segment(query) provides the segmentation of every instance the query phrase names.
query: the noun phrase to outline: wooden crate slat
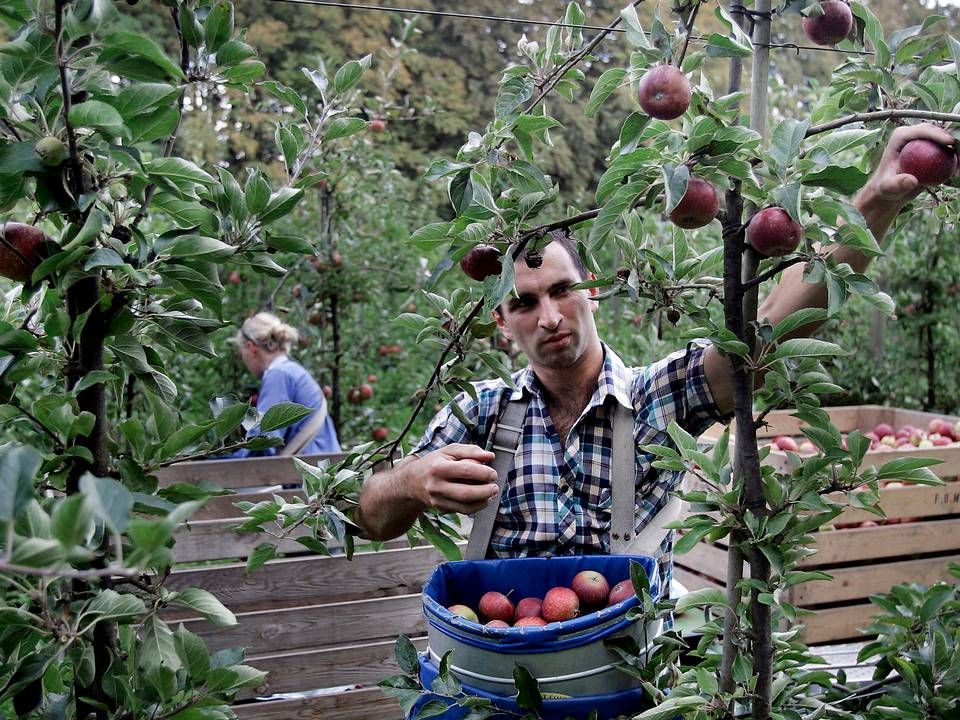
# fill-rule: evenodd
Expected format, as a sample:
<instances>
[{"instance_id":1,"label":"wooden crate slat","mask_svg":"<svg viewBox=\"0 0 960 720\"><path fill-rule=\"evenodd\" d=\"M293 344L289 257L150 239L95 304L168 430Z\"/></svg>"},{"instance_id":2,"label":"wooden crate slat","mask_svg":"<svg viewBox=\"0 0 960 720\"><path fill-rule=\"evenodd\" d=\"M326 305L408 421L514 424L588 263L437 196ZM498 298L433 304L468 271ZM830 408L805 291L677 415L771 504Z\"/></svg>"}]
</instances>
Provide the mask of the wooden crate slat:
<instances>
[{"instance_id":1,"label":"wooden crate slat","mask_svg":"<svg viewBox=\"0 0 960 720\"><path fill-rule=\"evenodd\" d=\"M723 589L723 585L701 575L689 571L675 564L673 574L674 579L685 587L689 591L699 590L707 588L714 589Z\"/></svg>"},{"instance_id":2,"label":"wooden crate slat","mask_svg":"<svg viewBox=\"0 0 960 720\"><path fill-rule=\"evenodd\" d=\"M858 561L871 561L908 555L950 551L960 549L960 519L947 519L890 525L867 528L856 528L818 533L816 553L802 560L798 565L805 568Z\"/></svg>"},{"instance_id":3,"label":"wooden crate slat","mask_svg":"<svg viewBox=\"0 0 960 720\"><path fill-rule=\"evenodd\" d=\"M877 606L868 603L844 606L814 611L812 615L807 615L799 617L796 623L802 623L806 626L803 632L803 638L806 643L813 644L831 642L839 640L854 639L865 637L860 628L865 627L874 617L882 612Z\"/></svg>"},{"instance_id":4,"label":"wooden crate slat","mask_svg":"<svg viewBox=\"0 0 960 720\"><path fill-rule=\"evenodd\" d=\"M790 601L799 606L805 606L867 598L871 594L888 592L894 585L905 582L915 582L930 585L940 580L950 580L952 576L947 571L947 563L960 561L960 555L866 565L853 568L845 568L829 571L834 577L834 581L814 581L796 586L790 590Z\"/></svg>"},{"instance_id":5,"label":"wooden crate slat","mask_svg":"<svg viewBox=\"0 0 960 720\"><path fill-rule=\"evenodd\" d=\"M953 482L940 486L908 486L897 488L881 488L879 504L889 518L927 518L960 513L960 483ZM862 522L868 520L880 521L877 516L859 509L847 509L834 522L839 523ZM838 502L845 502L845 493L834 493L827 497Z\"/></svg>"},{"instance_id":6,"label":"wooden crate slat","mask_svg":"<svg viewBox=\"0 0 960 720\"><path fill-rule=\"evenodd\" d=\"M191 516L191 521L208 520L214 520L243 517L243 513L233 504L243 501L250 502L255 504L262 501L273 501L275 493L287 500L295 496L304 497L303 490L286 489L276 486L275 490L259 492L242 489L232 494L213 497L207 500L203 507Z\"/></svg>"},{"instance_id":7,"label":"wooden crate slat","mask_svg":"<svg viewBox=\"0 0 960 720\"><path fill-rule=\"evenodd\" d=\"M392 639L400 635L414 636L426 634L426 624L422 611L421 594L408 595L283 609L273 609L237 614L237 625L221 628L197 617L182 621L186 628L200 636L207 644L211 651L238 646L247 648L248 654L265 654L305 648L322 648Z\"/></svg>"},{"instance_id":8,"label":"wooden crate slat","mask_svg":"<svg viewBox=\"0 0 960 720\"><path fill-rule=\"evenodd\" d=\"M403 720L403 714L396 699L387 696L377 688L364 688L332 694L305 698L251 702L232 706L239 720Z\"/></svg>"},{"instance_id":9,"label":"wooden crate slat","mask_svg":"<svg viewBox=\"0 0 960 720\"><path fill-rule=\"evenodd\" d=\"M161 486L167 486L177 483L198 484L202 483L232 489L263 486L300 483L301 479L290 456L272 456L268 457L183 462L159 469L156 473ZM346 456L342 453L303 455L300 460L316 465L321 459L336 462Z\"/></svg>"},{"instance_id":10,"label":"wooden crate slat","mask_svg":"<svg viewBox=\"0 0 960 720\"><path fill-rule=\"evenodd\" d=\"M243 694L242 699L251 697L321 688L329 688L357 684L372 686L389 676L399 672L394 653L395 640L327 649L298 651L276 654L248 656L244 663L269 673L264 684ZM419 651L426 647L426 637L410 638Z\"/></svg>"},{"instance_id":11,"label":"wooden crate slat","mask_svg":"<svg viewBox=\"0 0 960 720\"><path fill-rule=\"evenodd\" d=\"M683 567L701 574L709 578L721 587L725 585L727 573L727 553L726 548L717 546L704 542L700 542L692 549L686 553L674 556L675 566Z\"/></svg>"},{"instance_id":12,"label":"wooden crate slat","mask_svg":"<svg viewBox=\"0 0 960 720\"><path fill-rule=\"evenodd\" d=\"M310 535L309 529L302 526L294 530L289 537L276 542L264 533L239 533L231 530L244 519L234 517L225 519L190 521L179 526L174 535L175 543L173 550L174 562L185 563L221 559L246 559L258 545L270 541L278 545L278 553L304 553L308 550L294 538Z\"/></svg>"},{"instance_id":13,"label":"wooden crate slat","mask_svg":"<svg viewBox=\"0 0 960 720\"><path fill-rule=\"evenodd\" d=\"M436 566L444 560L442 554L431 546L356 554L351 562L342 556L331 557L315 556L274 560L247 576L243 563L175 570L164 585L171 590L198 587L211 591L233 612L296 606L416 593Z\"/></svg>"}]
</instances>

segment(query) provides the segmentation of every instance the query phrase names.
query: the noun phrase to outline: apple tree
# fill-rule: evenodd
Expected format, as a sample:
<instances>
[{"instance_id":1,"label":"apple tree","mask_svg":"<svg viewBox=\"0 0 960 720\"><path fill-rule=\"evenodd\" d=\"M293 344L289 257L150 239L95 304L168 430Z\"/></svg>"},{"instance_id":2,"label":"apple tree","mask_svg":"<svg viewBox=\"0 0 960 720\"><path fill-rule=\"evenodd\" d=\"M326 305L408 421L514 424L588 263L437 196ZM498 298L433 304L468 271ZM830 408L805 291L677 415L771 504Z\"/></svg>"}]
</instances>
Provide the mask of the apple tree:
<instances>
[{"instance_id":1,"label":"apple tree","mask_svg":"<svg viewBox=\"0 0 960 720\"><path fill-rule=\"evenodd\" d=\"M632 2L604 30L585 42L581 7L574 2L541 43L524 38L517 48L521 60L504 71L489 124L469 136L455 157L435 160L424 177L446 182L454 217L419 229L410 240L419 247L446 249L436 275L462 267L478 284L436 302L442 314L410 317L443 348L424 388L421 411L428 395L470 391L463 362L475 358L489 312L512 291L516 262L534 266L548 230L572 228L604 298L625 297L646 311L663 308L684 324L687 337L707 339L729 359L736 406L735 442L727 434L710 450L675 424L669 428L670 444L646 448L660 456L657 467L696 475L702 487L682 494L693 506L675 550L680 554L701 540L728 538L733 567L751 566L749 576L729 581L729 591L697 590L680 601L676 609L713 608L691 662L679 660L684 641L675 631L664 634L648 664L638 662L639 648L621 647L625 670L638 676L657 705L638 717L726 717L743 706L756 718L818 716L832 711L816 694L831 678L804 668L812 659L800 636L802 615L780 596L785 589L825 576L796 569L814 541L811 533L840 513L844 505L825 496L841 491L849 504L883 515L877 504L879 482L891 476L917 483L938 483L926 459L859 470L870 442L858 431L843 438L821 406L820 395L837 391L822 363L847 351L835 343L799 336L798 330L831 320L853 295L888 314L895 306L874 280L833 257L833 248L849 247L872 259L884 253L849 197L862 187L895 124L925 120L955 125L960 91L956 68L960 44L940 28L937 17L887 35L876 16L862 3L799 1L772 10L769 3L717 5L691 2L643 28ZM632 47L628 67L607 69L594 83L585 107L593 115L620 88L637 96L638 107L624 119L590 208L557 208L558 187L538 164L561 127L548 111L557 94L574 102L586 79L581 65L599 59L595 47L616 27ZM812 42L839 42L838 62L830 86L802 118L776 111L777 125L767 133L767 95L771 24L806 23ZM755 433L768 409L794 407L818 453L784 473L764 465ZM760 293L785 270L802 263L805 281L826 286L826 307L799 310L773 325L757 314ZM420 689L407 642L400 641L397 659L410 674L383 683L408 708L424 692L476 707L453 680ZM954 179L946 186L929 185L911 207L954 225L960 208ZM322 486L369 471L371 463L398 450L401 438L328 469ZM456 557L457 527L447 519L426 513L412 531ZM716 61L730 64L729 86L715 89L704 71ZM724 31L696 36L698 14L711 12ZM595 260L612 246L626 261L613 271ZM535 712L540 693L528 678L520 692ZM670 238L658 237L664 225L650 221L654 214L671 219ZM822 24L837 12L847 28L842 33ZM640 612L662 612L674 603L649 603ZM742 85L743 63L752 64L751 87ZM697 252L690 231L707 241L708 249ZM297 522L324 529L307 511ZM501 365L491 360L489 370L510 382ZM720 257L722 276L711 274ZM774 632L785 619L791 629ZM748 88L752 107L743 110Z\"/></svg>"},{"instance_id":2,"label":"apple tree","mask_svg":"<svg viewBox=\"0 0 960 720\"><path fill-rule=\"evenodd\" d=\"M244 664L242 648L209 654L200 638L163 620L166 606L185 606L219 624L235 623L232 613L206 589L167 590L173 532L213 491L190 486L159 487L154 470L172 463L239 447L266 447L272 439L227 440L243 423L259 422L263 429L282 427L309 413L307 408L285 403L256 418L246 403L218 406L212 418L184 423L172 408L179 392L166 367L171 356L214 354L210 334L224 324L219 264L229 259L266 275L283 275L276 253L313 255L313 245L278 226L321 176L320 149L364 130L358 86L371 58L348 61L334 72L305 68L317 92L308 98L264 77L265 68L235 22L229 1L163 0L169 54L156 38L122 29L129 4L102 0L13 0L0 7L8 38L0 47L0 272L7 279L0 326L0 411L4 420L0 470L0 703L11 703L18 717L233 717L227 705L240 689L260 685L264 674ZM177 133L187 112L210 96L240 99L255 86L263 93L263 111L275 116L275 152L287 169L275 182L255 168L235 175L220 167L201 167L180 144Z\"/></svg>"}]
</instances>

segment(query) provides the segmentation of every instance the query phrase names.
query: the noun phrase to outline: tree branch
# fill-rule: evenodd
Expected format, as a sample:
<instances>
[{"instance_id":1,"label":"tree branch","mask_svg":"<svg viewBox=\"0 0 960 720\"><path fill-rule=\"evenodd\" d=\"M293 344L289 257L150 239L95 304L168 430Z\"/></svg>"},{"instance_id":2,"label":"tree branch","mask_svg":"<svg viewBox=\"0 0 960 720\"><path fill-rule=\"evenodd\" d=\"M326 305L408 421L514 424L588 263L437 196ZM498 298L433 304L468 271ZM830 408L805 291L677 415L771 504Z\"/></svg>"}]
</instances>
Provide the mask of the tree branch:
<instances>
[{"instance_id":1,"label":"tree branch","mask_svg":"<svg viewBox=\"0 0 960 720\"><path fill-rule=\"evenodd\" d=\"M960 123L960 114L918 110L885 110L879 111L852 114L829 122L809 127L804 136L809 137L841 127L848 124L895 119L904 119L909 118L931 120L950 123Z\"/></svg>"},{"instance_id":2,"label":"tree branch","mask_svg":"<svg viewBox=\"0 0 960 720\"><path fill-rule=\"evenodd\" d=\"M782 261L767 271L743 283L741 287L744 293L760 285L764 282L774 277L784 270L798 263L805 262L808 258L804 256L792 258L788 260Z\"/></svg>"}]
</instances>

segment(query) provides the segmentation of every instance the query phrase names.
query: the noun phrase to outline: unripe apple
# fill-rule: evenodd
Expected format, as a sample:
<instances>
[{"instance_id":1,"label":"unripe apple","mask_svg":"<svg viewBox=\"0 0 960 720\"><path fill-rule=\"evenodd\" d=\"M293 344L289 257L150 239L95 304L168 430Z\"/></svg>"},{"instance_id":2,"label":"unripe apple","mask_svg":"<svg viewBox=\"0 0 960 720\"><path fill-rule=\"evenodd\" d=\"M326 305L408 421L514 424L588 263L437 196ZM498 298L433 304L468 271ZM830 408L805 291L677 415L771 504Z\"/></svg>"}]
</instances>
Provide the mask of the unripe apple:
<instances>
[{"instance_id":1,"label":"unripe apple","mask_svg":"<svg viewBox=\"0 0 960 720\"><path fill-rule=\"evenodd\" d=\"M377 133L381 133L385 131L387 126L386 122L382 119L374 119L368 122L368 126L371 131Z\"/></svg>"},{"instance_id":2,"label":"unripe apple","mask_svg":"<svg viewBox=\"0 0 960 720\"><path fill-rule=\"evenodd\" d=\"M527 597L520 600L516 606L514 616L515 626L519 620L528 617L536 617L540 615L542 604L541 598L535 597Z\"/></svg>"},{"instance_id":3,"label":"unripe apple","mask_svg":"<svg viewBox=\"0 0 960 720\"><path fill-rule=\"evenodd\" d=\"M515 610L513 602L504 594L496 591L489 591L480 598L478 608L479 606L480 615L487 620L500 620L505 622L513 619Z\"/></svg>"},{"instance_id":4,"label":"unripe apple","mask_svg":"<svg viewBox=\"0 0 960 720\"><path fill-rule=\"evenodd\" d=\"M583 570L575 575L569 587L575 592L583 606L589 608L595 608L602 607L607 600L610 589L609 583L601 573L593 570Z\"/></svg>"},{"instance_id":5,"label":"unripe apple","mask_svg":"<svg viewBox=\"0 0 960 720\"><path fill-rule=\"evenodd\" d=\"M831 46L841 41L848 36L853 26L853 15L849 5L841 0L825 0L819 4L820 13L814 7L814 14L802 18L802 26L805 33L812 42L824 46Z\"/></svg>"},{"instance_id":6,"label":"unripe apple","mask_svg":"<svg viewBox=\"0 0 960 720\"><path fill-rule=\"evenodd\" d=\"M449 611L466 619L477 624L479 622L476 614L470 607L460 604L456 604L446 607Z\"/></svg>"},{"instance_id":7,"label":"unripe apple","mask_svg":"<svg viewBox=\"0 0 960 720\"><path fill-rule=\"evenodd\" d=\"M798 452L804 454L814 454L818 452L817 448L812 442L808 441L803 441L798 448Z\"/></svg>"},{"instance_id":8,"label":"unripe apple","mask_svg":"<svg viewBox=\"0 0 960 720\"><path fill-rule=\"evenodd\" d=\"M899 158L899 169L901 173L906 173L914 176L921 185L939 185L950 179L956 171L957 165L957 150L923 138L919 138L907 142L900 151Z\"/></svg>"},{"instance_id":9,"label":"unripe apple","mask_svg":"<svg viewBox=\"0 0 960 720\"><path fill-rule=\"evenodd\" d=\"M782 207L771 206L761 210L753 216L749 222L746 233L747 240L758 253L766 257L775 257L789 254L795 251L799 245L803 236L803 229L801 225L793 220Z\"/></svg>"},{"instance_id":10,"label":"unripe apple","mask_svg":"<svg viewBox=\"0 0 960 720\"><path fill-rule=\"evenodd\" d=\"M638 95L639 104L646 114L653 118L665 120L670 120L680 117L686 111L690 104L692 93L689 81L680 69L673 65L661 64L647 71L639 82Z\"/></svg>"},{"instance_id":11,"label":"unripe apple","mask_svg":"<svg viewBox=\"0 0 960 720\"><path fill-rule=\"evenodd\" d=\"M683 229L695 229L709 224L717 215L719 211L719 198L716 190L712 184L702 179L690 177L686 190L680 201L668 216L671 222Z\"/></svg>"},{"instance_id":12,"label":"unripe apple","mask_svg":"<svg viewBox=\"0 0 960 720\"><path fill-rule=\"evenodd\" d=\"M474 247L461 259L460 266L463 272L469 277L478 281L483 281L487 276L498 275L501 271L501 253L495 246L482 244Z\"/></svg>"},{"instance_id":13,"label":"unripe apple","mask_svg":"<svg viewBox=\"0 0 960 720\"><path fill-rule=\"evenodd\" d=\"M926 438L920 440L917 446L918 448L923 449L934 447L934 443L930 440Z\"/></svg>"},{"instance_id":14,"label":"unripe apple","mask_svg":"<svg viewBox=\"0 0 960 720\"><path fill-rule=\"evenodd\" d=\"M19 282L29 281L33 272L43 259L44 251L44 243L48 240L43 232L34 226L16 222L7 222L0 227L0 275Z\"/></svg>"},{"instance_id":15,"label":"unripe apple","mask_svg":"<svg viewBox=\"0 0 960 720\"><path fill-rule=\"evenodd\" d=\"M509 628L510 624L502 620L491 620L485 623L485 627L505 628Z\"/></svg>"},{"instance_id":16,"label":"unripe apple","mask_svg":"<svg viewBox=\"0 0 960 720\"><path fill-rule=\"evenodd\" d=\"M54 136L45 136L38 141L35 146L35 151L41 163L46 166L51 167L56 167L63 163L67 156L66 148L63 142L58 138Z\"/></svg>"}]
</instances>

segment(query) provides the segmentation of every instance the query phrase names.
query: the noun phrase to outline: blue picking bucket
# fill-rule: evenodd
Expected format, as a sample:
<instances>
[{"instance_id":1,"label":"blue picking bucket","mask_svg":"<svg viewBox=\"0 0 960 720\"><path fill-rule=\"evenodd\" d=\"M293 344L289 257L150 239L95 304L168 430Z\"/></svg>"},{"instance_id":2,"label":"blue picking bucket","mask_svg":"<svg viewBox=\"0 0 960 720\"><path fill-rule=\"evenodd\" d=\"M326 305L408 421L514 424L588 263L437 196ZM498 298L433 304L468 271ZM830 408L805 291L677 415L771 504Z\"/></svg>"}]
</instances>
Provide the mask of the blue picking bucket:
<instances>
[{"instance_id":1,"label":"blue picking bucket","mask_svg":"<svg viewBox=\"0 0 960 720\"><path fill-rule=\"evenodd\" d=\"M640 681L614 668L621 658L603 644L608 637L631 635L641 649L648 648L663 629L660 619L646 624L626 618L627 611L640 603L635 596L607 608L568 621L517 628L492 628L468 621L445 608L455 603L477 608L481 594L494 589L516 600L530 596L542 597L551 586L568 586L580 570L595 570L603 574L612 585L629 577L631 559L640 563L650 579L652 597L659 598L661 591L656 561L649 556L593 555L448 562L437 567L422 590L423 605L428 627L428 660L435 667L446 652L453 651L449 667L465 685L502 697L516 694L513 673L516 663L524 666L538 681L541 692L571 697L603 696L637 689Z\"/></svg>"},{"instance_id":2,"label":"blue picking bucket","mask_svg":"<svg viewBox=\"0 0 960 720\"><path fill-rule=\"evenodd\" d=\"M545 699L537 714L544 720L588 720L595 709L599 720L609 720L616 717L633 715L649 707L648 696L641 687L616 693L569 698ZM503 713L492 715L488 720L513 720L527 713L521 709L513 697L505 697L491 693L464 683L462 686L465 694L489 699ZM465 720L469 712L469 707L458 706L442 696L425 695L421 697L409 713L407 718L414 718L418 710L429 701L441 700L449 703L448 709L438 715L431 715L432 720ZM439 673L438 668L431 661L427 653L419 655L420 667L419 677L424 687L429 688Z\"/></svg>"}]
</instances>

